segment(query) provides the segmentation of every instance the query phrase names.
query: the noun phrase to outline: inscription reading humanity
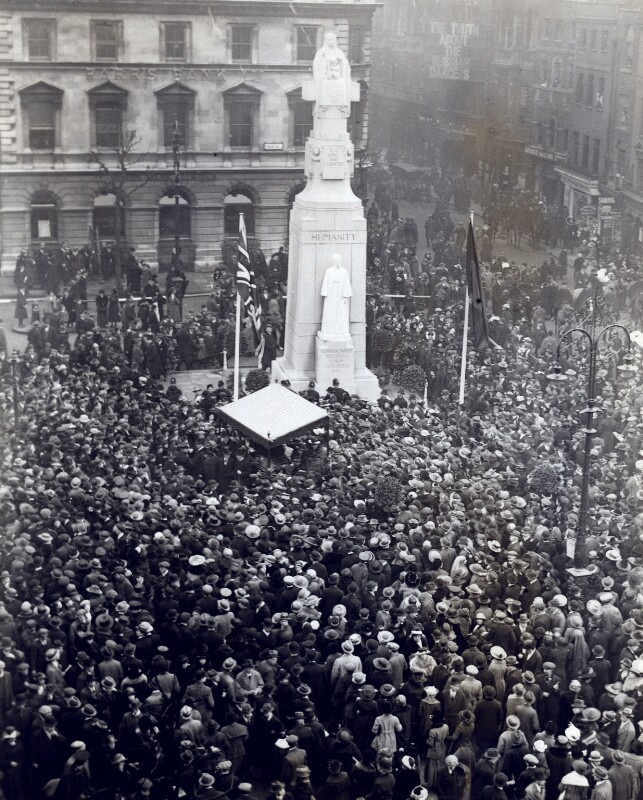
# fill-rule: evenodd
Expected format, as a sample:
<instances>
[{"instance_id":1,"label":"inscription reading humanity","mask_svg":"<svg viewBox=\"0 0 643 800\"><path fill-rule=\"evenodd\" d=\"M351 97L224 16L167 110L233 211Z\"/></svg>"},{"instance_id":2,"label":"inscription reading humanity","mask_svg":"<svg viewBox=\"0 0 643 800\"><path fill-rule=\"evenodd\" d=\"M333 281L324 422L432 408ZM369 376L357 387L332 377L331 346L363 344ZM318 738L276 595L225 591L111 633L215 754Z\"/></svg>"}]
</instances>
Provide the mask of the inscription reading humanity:
<instances>
[{"instance_id":1,"label":"inscription reading humanity","mask_svg":"<svg viewBox=\"0 0 643 800\"><path fill-rule=\"evenodd\" d=\"M312 242L357 242L355 233L316 232L318 233L312 233L310 240Z\"/></svg>"}]
</instances>

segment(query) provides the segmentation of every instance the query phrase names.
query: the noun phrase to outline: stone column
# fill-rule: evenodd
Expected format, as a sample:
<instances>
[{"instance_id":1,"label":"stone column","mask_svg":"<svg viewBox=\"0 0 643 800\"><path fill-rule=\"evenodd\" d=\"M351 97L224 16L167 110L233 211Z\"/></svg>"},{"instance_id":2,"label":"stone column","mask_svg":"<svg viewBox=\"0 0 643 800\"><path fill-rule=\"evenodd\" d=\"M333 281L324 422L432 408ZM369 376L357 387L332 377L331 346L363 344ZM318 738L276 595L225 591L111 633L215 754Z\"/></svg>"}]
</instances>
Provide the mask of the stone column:
<instances>
[{"instance_id":1,"label":"stone column","mask_svg":"<svg viewBox=\"0 0 643 800\"><path fill-rule=\"evenodd\" d=\"M302 391L311 379L316 380L321 394L336 376L344 389L374 402L380 396L377 378L366 368L366 222L361 201L353 193L350 182L353 171L354 149L347 130L351 102L359 101L359 84L351 82L349 64L334 43L333 34L327 34L324 46L317 54L313 68L314 80L303 86L303 98L314 102L314 128L306 143L305 168L307 183L305 189L297 195L290 219L288 287L284 355L273 362L272 373L276 380L289 379L294 390ZM324 276L335 255L340 255L342 267L347 270L352 290L350 301L350 337L344 341L321 339L318 335L321 325L323 302L321 291Z\"/></svg>"}]
</instances>

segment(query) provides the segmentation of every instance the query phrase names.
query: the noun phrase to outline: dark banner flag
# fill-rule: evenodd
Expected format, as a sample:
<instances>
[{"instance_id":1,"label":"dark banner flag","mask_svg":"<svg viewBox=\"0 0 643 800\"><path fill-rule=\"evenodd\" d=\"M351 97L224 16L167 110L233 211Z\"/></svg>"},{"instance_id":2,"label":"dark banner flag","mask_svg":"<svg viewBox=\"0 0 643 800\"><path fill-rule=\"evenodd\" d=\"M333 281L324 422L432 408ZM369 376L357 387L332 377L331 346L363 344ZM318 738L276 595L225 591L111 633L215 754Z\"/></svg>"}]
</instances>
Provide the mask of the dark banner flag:
<instances>
[{"instance_id":1,"label":"dark banner flag","mask_svg":"<svg viewBox=\"0 0 643 800\"><path fill-rule=\"evenodd\" d=\"M470 220L468 229L466 253L466 272L471 314L472 319L471 326L476 350L481 350L489 346L490 342L482 279L475 241L473 225Z\"/></svg>"}]
</instances>

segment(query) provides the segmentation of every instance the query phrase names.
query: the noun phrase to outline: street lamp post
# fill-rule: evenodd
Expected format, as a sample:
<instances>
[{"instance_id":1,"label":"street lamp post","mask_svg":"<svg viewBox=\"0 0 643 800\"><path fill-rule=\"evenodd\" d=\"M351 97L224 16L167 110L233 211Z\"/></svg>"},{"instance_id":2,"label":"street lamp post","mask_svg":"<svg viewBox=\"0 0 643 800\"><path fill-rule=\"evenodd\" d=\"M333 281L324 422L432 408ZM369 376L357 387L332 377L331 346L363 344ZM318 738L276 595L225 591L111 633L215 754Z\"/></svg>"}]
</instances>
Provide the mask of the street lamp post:
<instances>
[{"instance_id":1,"label":"street lamp post","mask_svg":"<svg viewBox=\"0 0 643 800\"><path fill-rule=\"evenodd\" d=\"M180 246L179 223L179 211L180 197L178 188L180 181L180 134L178 118L175 114L174 123L173 142L174 192L174 226L175 230L174 237L174 243L175 257L177 268L179 263Z\"/></svg>"},{"instance_id":2,"label":"street lamp post","mask_svg":"<svg viewBox=\"0 0 643 800\"><path fill-rule=\"evenodd\" d=\"M623 363L616 368L621 372L628 376L637 371L633 363L634 359L631 353L631 341L629 331L621 324L610 324L597 331L597 289L592 304L592 318L590 330L579 327L572 328L560 337L557 349L557 362L552 374L547 376L551 381L562 382L567 380L567 376L563 374L560 362L561 347L565 340L571 339L574 334L579 333L587 339L589 348L587 387L587 405L581 412L585 417L585 426L581 429L585 436L585 446L582 470L581 495L574 555L574 566L570 571L573 576L579 578L587 577L596 571L596 567L589 566L585 547L588 509L592 443L597 431L593 426L596 414L601 410L596 397L596 379L599 345L609 331L619 330L626 335L628 351L623 359Z\"/></svg>"},{"instance_id":3,"label":"street lamp post","mask_svg":"<svg viewBox=\"0 0 643 800\"><path fill-rule=\"evenodd\" d=\"M19 356L18 351L14 350L10 359L12 382L13 409L14 423L17 425L19 417L18 384L17 383L17 369L19 362Z\"/></svg>"}]
</instances>

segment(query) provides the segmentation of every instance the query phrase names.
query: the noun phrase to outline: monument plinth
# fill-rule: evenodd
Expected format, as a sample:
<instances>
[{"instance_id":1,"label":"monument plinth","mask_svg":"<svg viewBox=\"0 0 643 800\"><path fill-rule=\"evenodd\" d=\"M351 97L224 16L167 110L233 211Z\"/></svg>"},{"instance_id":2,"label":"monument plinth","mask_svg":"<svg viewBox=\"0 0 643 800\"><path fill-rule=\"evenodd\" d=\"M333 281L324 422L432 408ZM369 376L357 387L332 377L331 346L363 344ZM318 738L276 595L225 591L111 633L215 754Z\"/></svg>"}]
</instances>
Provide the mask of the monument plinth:
<instances>
[{"instance_id":1,"label":"monument plinth","mask_svg":"<svg viewBox=\"0 0 643 800\"><path fill-rule=\"evenodd\" d=\"M352 191L351 180L354 169L354 149L346 128L352 102L359 100L359 84L352 81L348 61L337 45L335 35L329 32L313 63L313 80L303 85L302 97L314 103L313 130L306 143L305 159L306 187L297 195L290 218L288 287L284 355L273 362L272 371L274 379L288 379L295 390L302 391L313 378L322 391L337 377L343 389L372 401L379 397L379 386L376 378L365 366L366 340L366 223L361 202Z\"/></svg>"}]
</instances>

